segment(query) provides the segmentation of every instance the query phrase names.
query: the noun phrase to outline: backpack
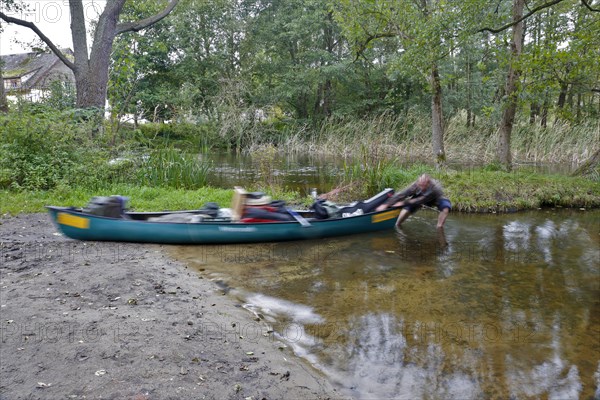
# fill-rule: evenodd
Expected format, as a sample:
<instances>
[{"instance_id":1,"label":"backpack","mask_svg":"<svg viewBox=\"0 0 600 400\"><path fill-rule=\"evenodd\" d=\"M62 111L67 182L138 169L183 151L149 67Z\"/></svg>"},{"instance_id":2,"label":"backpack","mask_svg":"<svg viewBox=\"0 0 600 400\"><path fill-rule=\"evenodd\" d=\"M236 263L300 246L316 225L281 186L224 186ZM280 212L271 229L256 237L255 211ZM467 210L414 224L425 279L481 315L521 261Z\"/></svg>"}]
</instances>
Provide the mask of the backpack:
<instances>
[{"instance_id":1,"label":"backpack","mask_svg":"<svg viewBox=\"0 0 600 400\"><path fill-rule=\"evenodd\" d=\"M90 214L112 218L122 218L122 216L125 211L128 198L122 196L115 195L108 197L103 197L97 196L92 198L83 211Z\"/></svg>"},{"instance_id":2,"label":"backpack","mask_svg":"<svg viewBox=\"0 0 600 400\"><path fill-rule=\"evenodd\" d=\"M336 204L329 201L323 200L317 200L311 207L311 211L313 209L315 218L320 219L335 218L340 216L340 208Z\"/></svg>"},{"instance_id":3,"label":"backpack","mask_svg":"<svg viewBox=\"0 0 600 400\"><path fill-rule=\"evenodd\" d=\"M201 213L209 216L213 218L215 218L218 216L220 207L217 203L213 202L209 202L205 204L204 204L200 210L198 211Z\"/></svg>"}]
</instances>

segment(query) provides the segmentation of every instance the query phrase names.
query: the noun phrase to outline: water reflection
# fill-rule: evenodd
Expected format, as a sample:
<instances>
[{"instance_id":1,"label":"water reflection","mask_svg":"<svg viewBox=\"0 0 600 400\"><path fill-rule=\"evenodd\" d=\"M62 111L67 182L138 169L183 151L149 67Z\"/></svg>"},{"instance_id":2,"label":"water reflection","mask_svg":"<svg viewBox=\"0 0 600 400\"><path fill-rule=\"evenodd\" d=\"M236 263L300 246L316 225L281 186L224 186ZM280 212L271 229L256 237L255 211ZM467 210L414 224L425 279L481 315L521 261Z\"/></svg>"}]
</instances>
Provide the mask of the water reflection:
<instances>
[{"instance_id":1,"label":"water reflection","mask_svg":"<svg viewBox=\"0 0 600 400\"><path fill-rule=\"evenodd\" d=\"M317 188L320 193L329 191L335 184L342 169L343 160L325 157L316 158L308 156L293 155L277 156L272 160L268 160L268 171L264 171L265 166L257 165L257 161L252 156L227 153L201 154L201 159L211 166L207 181L211 186L229 188L240 185L246 186L265 181L275 181L280 185L288 189L295 190L308 194L311 188ZM269 176L260 176L266 172Z\"/></svg>"},{"instance_id":2,"label":"water reflection","mask_svg":"<svg viewBox=\"0 0 600 400\"><path fill-rule=\"evenodd\" d=\"M600 212L540 212L499 216L453 215L441 234L435 230L435 213L419 212L401 230L316 241L252 245L179 247L174 250L175 255L227 282L239 298L299 354L307 359L358 398L591 398L600 395Z\"/></svg>"},{"instance_id":3,"label":"water reflection","mask_svg":"<svg viewBox=\"0 0 600 400\"><path fill-rule=\"evenodd\" d=\"M339 183L340 177L344 172L344 165L359 164L363 161L359 158L355 159L350 155L326 156L305 152L300 153L277 154L271 159L266 160L269 166L268 179L274 179L281 185L289 189L309 194L309 189L315 187L322 193L329 191ZM265 160L260 158L262 153L259 149L255 154L245 154L212 152L199 154L198 159L211 165L208 181L211 186L230 188L237 185L247 186L266 179L261 174L264 170ZM551 173L570 174L577 165L561 164L546 164L526 163L514 165L514 171L531 172L546 174ZM448 166L453 170L464 171L481 168L483 164L477 163L452 163ZM407 168L417 163L428 165L429 159L405 158L397 164Z\"/></svg>"}]
</instances>

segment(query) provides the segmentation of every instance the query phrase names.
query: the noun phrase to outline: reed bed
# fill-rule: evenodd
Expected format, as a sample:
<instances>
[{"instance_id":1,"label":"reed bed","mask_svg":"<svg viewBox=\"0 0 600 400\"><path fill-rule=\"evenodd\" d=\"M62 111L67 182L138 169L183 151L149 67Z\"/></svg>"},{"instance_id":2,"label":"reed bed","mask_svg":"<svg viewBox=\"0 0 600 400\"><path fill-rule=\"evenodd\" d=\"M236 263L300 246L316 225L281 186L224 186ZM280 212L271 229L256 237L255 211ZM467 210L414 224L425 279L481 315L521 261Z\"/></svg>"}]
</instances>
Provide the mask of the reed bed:
<instances>
[{"instance_id":1,"label":"reed bed","mask_svg":"<svg viewBox=\"0 0 600 400\"><path fill-rule=\"evenodd\" d=\"M174 148L167 148L163 149L157 149L142 158L141 163L136 172L139 185L192 189L196 189L206 186L210 169L210 165L199 159L197 155L189 154Z\"/></svg>"},{"instance_id":2,"label":"reed bed","mask_svg":"<svg viewBox=\"0 0 600 400\"><path fill-rule=\"evenodd\" d=\"M367 149L375 159L382 157L409 162L432 160L431 130L430 119L417 113L409 113L403 116L385 114L368 118L331 118L316 126L305 124L288 126L277 133L270 129L265 129L265 135L260 135L261 124L255 124L252 128L253 133L247 133L246 137L252 139L245 145L244 150L254 154L266 143L274 143L282 154L310 154L316 156L335 156L342 159L358 158ZM558 121L545 128L525 121L517 121L513 129L512 140L513 157L516 163L559 163L577 166L592 155L600 142L600 122L595 121L579 124L574 124ZM466 128L466 114L460 112L446 123L444 143L448 161L452 163L469 163L486 164L495 161L498 144L497 131L497 120L480 118L475 128Z\"/></svg>"}]
</instances>

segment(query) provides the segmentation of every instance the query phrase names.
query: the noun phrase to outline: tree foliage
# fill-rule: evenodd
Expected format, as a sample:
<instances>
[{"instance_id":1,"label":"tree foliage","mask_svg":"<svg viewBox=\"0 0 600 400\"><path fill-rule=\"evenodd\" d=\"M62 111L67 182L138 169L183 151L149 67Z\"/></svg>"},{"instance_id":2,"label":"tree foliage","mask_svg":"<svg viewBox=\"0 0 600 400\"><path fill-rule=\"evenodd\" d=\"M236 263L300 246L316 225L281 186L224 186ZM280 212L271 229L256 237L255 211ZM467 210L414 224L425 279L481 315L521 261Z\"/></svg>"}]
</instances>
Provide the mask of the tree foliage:
<instances>
[{"instance_id":1,"label":"tree foliage","mask_svg":"<svg viewBox=\"0 0 600 400\"><path fill-rule=\"evenodd\" d=\"M236 81L242 82L246 92L238 101L256 108L279 109L291 118L316 121L333 116L375 114L385 112L401 113L409 109L430 109L427 90L431 90L431 65L437 65L443 94L444 120L465 109L473 115L470 124L479 116L500 115L504 81L509 63L509 51L511 2L506 0L494 3L473 0L452 4L440 1L396 2L382 0L361 2L316 0L306 1L242 1L220 0L209 4L195 0L186 0L172 15L149 31L122 37L124 43L137 46L134 55L139 86L139 97L145 104L144 115L151 115L159 102L179 115L194 114L209 118L218 118L218 97ZM598 14L590 11L582 2L564 0L546 8L541 2L528 4L529 10L540 8L526 20L525 40L521 57L510 62L519 64L523 72L519 96L519 108L529 113L530 106L541 107L547 100L547 112L556 117L574 118L597 114L598 65L595 61L598 55ZM566 102L559 105L561 84L567 87ZM489 30L508 25L506 29L491 34Z\"/></svg>"}]
</instances>

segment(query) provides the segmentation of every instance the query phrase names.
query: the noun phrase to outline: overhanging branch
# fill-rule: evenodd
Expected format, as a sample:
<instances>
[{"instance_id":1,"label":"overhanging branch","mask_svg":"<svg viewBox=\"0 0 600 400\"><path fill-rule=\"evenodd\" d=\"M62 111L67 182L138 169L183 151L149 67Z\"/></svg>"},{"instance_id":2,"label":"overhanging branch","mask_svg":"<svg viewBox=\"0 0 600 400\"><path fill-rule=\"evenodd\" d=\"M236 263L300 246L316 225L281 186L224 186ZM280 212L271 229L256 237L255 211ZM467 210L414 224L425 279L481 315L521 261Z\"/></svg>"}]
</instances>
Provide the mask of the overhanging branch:
<instances>
[{"instance_id":1,"label":"overhanging branch","mask_svg":"<svg viewBox=\"0 0 600 400\"><path fill-rule=\"evenodd\" d=\"M494 34L499 33L521 22L530 17L530 16L543 9L548 8L561 2L565 0L553 0L553 1L541 5L532 9L531 11L520 18L496 29L486 27L481 29L476 32L480 33L485 32L489 32ZM586 0L582 0L583 3Z\"/></svg>"},{"instance_id":2,"label":"overhanging branch","mask_svg":"<svg viewBox=\"0 0 600 400\"><path fill-rule=\"evenodd\" d=\"M391 32L383 32L378 34L368 35L368 36L365 41L363 41L360 45L356 55L355 61L357 61L359 57L361 57L371 41L373 41L377 39L386 38L390 38L398 36L399 35Z\"/></svg>"},{"instance_id":3,"label":"overhanging branch","mask_svg":"<svg viewBox=\"0 0 600 400\"><path fill-rule=\"evenodd\" d=\"M587 0L581 0L582 4L589 10L593 12L600 12L600 9L596 8L594 8L589 4Z\"/></svg>"},{"instance_id":4,"label":"overhanging branch","mask_svg":"<svg viewBox=\"0 0 600 400\"><path fill-rule=\"evenodd\" d=\"M73 62L68 59L54 44L34 23L17 18L11 17L1 12L0 13L0 18L6 22L11 23L28 28L35 32L38 37L45 43L49 46L49 47L56 55L66 66L72 70L74 70L75 66Z\"/></svg>"},{"instance_id":5,"label":"overhanging branch","mask_svg":"<svg viewBox=\"0 0 600 400\"><path fill-rule=\"evenodd\" d=\"M131 31L137 32L163 19L174 9L177 4L179 0L170 0L166 7L159 13L155 15L138 21L122 23L118 24L117 26L116 35Z\"/></svg>"}]
</instances>

